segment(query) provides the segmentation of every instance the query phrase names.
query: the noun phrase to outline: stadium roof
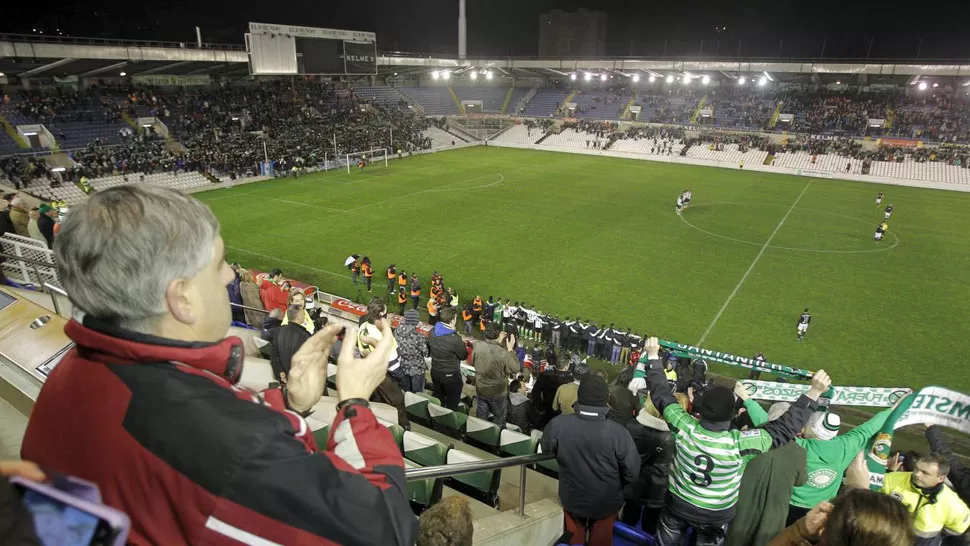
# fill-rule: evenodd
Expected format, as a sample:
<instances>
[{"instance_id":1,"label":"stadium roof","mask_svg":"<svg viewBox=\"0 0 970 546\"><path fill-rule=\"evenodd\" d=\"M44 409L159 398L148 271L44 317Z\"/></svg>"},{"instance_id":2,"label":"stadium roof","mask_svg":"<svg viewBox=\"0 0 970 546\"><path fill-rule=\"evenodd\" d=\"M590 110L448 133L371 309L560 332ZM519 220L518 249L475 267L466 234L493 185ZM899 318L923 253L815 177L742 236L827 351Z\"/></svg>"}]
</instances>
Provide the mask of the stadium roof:
<instances>
[{"instance_id":1,"label":"stadium roof","mask_svg":"<svg viewBox=\"0 0 970 546\"><path fill-rule=\"evenodd\" d=\"M970 83L970 63L918 61L912 62L865 60L858 61L795 59L655 59L633 58L589 59L498 58L460 60L455 57L385 52L378 57L378 75L430 73L435 70L446 70L458 75L473 69L488 69L517 77L569 78L573 74L582 75L587 72L618 78L638 75L642 78L691 75L719 80L764 75L770 79L784 82L904 85L928 78L955 86ZM238 77L248 74L248 56L242 45L183 42L161 42L5 34L0 34L0 73L10 77L111 77L124 73L129 76L150 74L183 75L203 74Z\"/></svg>"}]
</instances>

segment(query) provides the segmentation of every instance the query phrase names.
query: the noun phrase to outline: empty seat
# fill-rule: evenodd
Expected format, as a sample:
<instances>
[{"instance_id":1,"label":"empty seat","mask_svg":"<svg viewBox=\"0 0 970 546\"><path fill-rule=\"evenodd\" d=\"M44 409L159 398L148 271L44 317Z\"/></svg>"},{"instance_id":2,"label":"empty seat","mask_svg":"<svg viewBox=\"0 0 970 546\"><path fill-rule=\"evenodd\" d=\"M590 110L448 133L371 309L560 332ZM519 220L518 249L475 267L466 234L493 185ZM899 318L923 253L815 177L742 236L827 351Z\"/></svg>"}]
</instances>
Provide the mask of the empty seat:
<instances>
[{"instance_id":1,"label":"empty seat","mask_svg":"<svg viewBox=\"0 0 970 546\"><path fill-rule=\"evenodd\" d=\"M496 469L472 473L454 476L448 479L448 485L490 506L497 508L499 501L498 491L502 472ZM447 452L447 465L482 461L483 459L460 450L452 449Z\"/></svg>"},{"instance_id":2,"label":"empty seat","mask_svg":"<svg viewBox=\"0 0 970 546\"><path fill-rule=\"evenodd\" d=\"M428 403L427 408L433 428L437 431L448 435L457 439L461 439L465 429L468 417L467 414L460 411L454 411L438 404Z\"/></svg>"},{"instance_id":3,"label":"empty seat","mask_svg":"<svg viewBox=\"0 0 970 546\"><path fill-rule=\"evenodd\" d=\"M501 430L498 426L493 423L481 418L469 416L466 424L465 439L471 443L477 444L487 449L497 453L500 444Z\"/></svg>"},{"instance_id":4,"label":"empty seat","mask_svg":"<svg viewBox=\"0 0 970 546\"><path fill-rule=\"evenodd\" d=\"M410 431L404 431L402 441L405 458L410 460L423 466L438 466L447 463L446 455L449 451L449 447L432 438Z\"/></svg>"},{"instance_id":5,"label":"empty seat","mask_svg":"<svg viewBox=\"0 0 970 546\"><path fill-rule=\"evenodd\" d=\"M533 446L531 437L522 433L509 430L502 430L500 437L500 450L502 454L511 456L528 455L533 453Z\"/></svg>"}]
</instances>

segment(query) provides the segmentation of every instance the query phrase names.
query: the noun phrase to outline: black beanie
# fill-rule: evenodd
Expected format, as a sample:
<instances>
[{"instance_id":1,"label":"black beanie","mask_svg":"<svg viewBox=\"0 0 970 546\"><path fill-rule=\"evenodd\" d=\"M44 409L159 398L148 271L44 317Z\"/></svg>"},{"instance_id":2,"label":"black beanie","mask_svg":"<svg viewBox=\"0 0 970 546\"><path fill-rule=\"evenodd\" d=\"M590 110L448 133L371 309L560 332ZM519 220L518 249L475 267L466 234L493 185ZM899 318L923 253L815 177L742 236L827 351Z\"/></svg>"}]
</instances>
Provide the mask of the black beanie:
<instances>
[{"instance_id":1,"label":"black beanie","mask_svg":"<svg viewBox=\"0 0 970 546\"><path fill-rule=\"evenodd\" d=\"M712 422L728 422L732 420L734 416L735 406L735 396L732 390L722 386L718 386L710 389L702 395L695 409L702 418Z\"/></svg>"},{"instance_id":2,"label":"black beanie","mask_svg":"<svg viewBox=\"0 0 970 546\"><path fill-rule=\"evenodd\" d=\"M609 395L609 390L605 380L591 373L581 379L578 390L577 404L592 407L604 407L608 405Z\"/></svg>"}]
</instances>

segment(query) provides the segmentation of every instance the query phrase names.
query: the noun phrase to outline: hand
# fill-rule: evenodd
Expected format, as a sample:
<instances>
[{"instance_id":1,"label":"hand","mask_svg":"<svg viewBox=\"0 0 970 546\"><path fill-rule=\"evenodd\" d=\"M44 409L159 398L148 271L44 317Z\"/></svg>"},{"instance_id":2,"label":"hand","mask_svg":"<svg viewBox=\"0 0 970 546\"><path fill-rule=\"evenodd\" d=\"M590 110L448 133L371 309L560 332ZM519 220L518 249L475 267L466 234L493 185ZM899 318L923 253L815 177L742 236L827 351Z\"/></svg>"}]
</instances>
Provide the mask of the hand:
<instances>
[{"instance_id":1,"label":"hand","mask_svg":"<svg viewBox=\"0 0 970 546\"><path fill-rule=\"evenodd\" d=\"M294 355L291 360L291 368L287 378L287 398L291 409L298 412L305 412L314 406L319 400L322 395L327 375L327 363L338 332L342 329L339 325L331 324L308 339ZM348 348L354 344L349 340L355 338L345 338L343 347Z\"/></svg>"},{"instance_id":2,"label":"hand","mask_svg":"<svg viewBox=\"0 0 970 546\"><path fill-rule=\"evenodd\" d=\"M687 394L689 402L693 404L695 397L695 392L693 387L689 386L687 390Z\"/></svg>"},{"instance_id":3,"label":"hand","mask_svg":"<svg viewBox=\"0 0 970 546\"><path fill-rule=\"evenodd\" d=\"M828 391L832 384L831 378L829 376L824 370L819 370L814 375L812 379L812 384L809 390L806 394L806 396L813 400L817 400L821 395Z\"/></svg>"},{"instance_id":4,"label":"hand","mask_svg":"<svg viewBox=\"0 0 970 546\"><path fill-rule=\"evenodd\" d=\"M514 350L516 346L516 337L514 334L510 334L507 339L506 342L506 347L509 352L514 351Z\"/></svg>"},{"instance_id":5,"label":"hand","mask_svg":"<svg viewBox=\"0 0 970 546\"><path fill-rule=\"evenodd\" d=\"M846 486L862 489L867 489L870 485L870 480L871 476L865 461L864 452L860 451L847 468L845 475L846 477Z\"/></svg>"},{"instance_id":6,"label":"hand","mask_svg":"<svg viewBox=\"0 0 970 546\"><path fill-rule=\"evenodd\" d=\"M387 374L387 366L393 344L393 335L386 321L378 321L378 326L383 326L382 331L383 337L369 355L364 358L354 358L352 345L344 342L338 360L336 384L339 401L355 398L368 400L375 389L385 378ZM348 334L355 335L354 327L348 327Z\"/></svg>"},{"instance_id":7,"label":"hand","mask_svg":"<svg viewBox=\"0 0 970 546\"><path fill-rule=\"evenodd\" d=\"M745 386L742 382L738 381L735 385L734 389L734 393L740 400L745 401L750 398L750 396L747 391Z\"/></svg>"},{"instance_id":8,"label":"hand","mask_svg":"<svg viewBox=\"0 0 970 546\"><path fill-rule=\"evenodd\" d=\"M827 519L833 508L832 504L823 501L811 509L804 519L806 529L811 537L820 537L827 521Z\"/></svg>"},{"instance_id":9,"label":"hand","mask_svg":"<svg viewBox=\"0 0 970 546\"><path fill-rule=\"evenodd\" d=\"M902 453L896 453L887 463L887 472L899 472L904 471L904 461L902 460L903 456Z\"/></svg>"},{"instance_id":10,"label":"hand","mask_svg":"<svg viewBox=\"0 0 970 546\"><path fill-rule=\"evenodd\" d=\"M645 351L648 355L648 359L655 359L659 358L660 345L657 337L649 337L645 343Z\"/></svg>"},{"instance_id":11,"label":"hand","mask_svg":"<svg viewBox=\"0 0 970 546\"><path fill-rule=\"evenodd\" d=\"M46 477L43 471L33 462L16 460L2 460L0 463L0 475L7 477L19 477L39 482L43 481Z\"/></svg>"}]
</instances>

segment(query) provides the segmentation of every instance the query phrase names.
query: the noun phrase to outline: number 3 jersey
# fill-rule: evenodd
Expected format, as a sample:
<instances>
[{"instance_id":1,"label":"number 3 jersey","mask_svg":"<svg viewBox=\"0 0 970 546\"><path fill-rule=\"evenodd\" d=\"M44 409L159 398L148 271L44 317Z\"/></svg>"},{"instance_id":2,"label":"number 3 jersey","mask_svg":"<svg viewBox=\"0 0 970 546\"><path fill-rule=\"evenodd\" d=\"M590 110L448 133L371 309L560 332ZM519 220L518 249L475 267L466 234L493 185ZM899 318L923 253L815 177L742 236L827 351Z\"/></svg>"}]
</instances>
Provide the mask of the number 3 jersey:
<instances>
[{"instance_id":1,"label":"number 3 jersey","mask_svg":"<svg viewBox=\"0 0 970 546\"><path fill-rule=\"evenodd\" d=\"M720 432L709 431L702 427L698 421L677 404L671 404L664 409L664 418L669 424L675 440L676 452L669 487L670 493L686 503L708 511L719 511L731 509L737 503L743 470L749 460L771 448L773 443L771 435L765 429L755 429L744 431L733 429Z\"/></svg>"}]
</instances>

